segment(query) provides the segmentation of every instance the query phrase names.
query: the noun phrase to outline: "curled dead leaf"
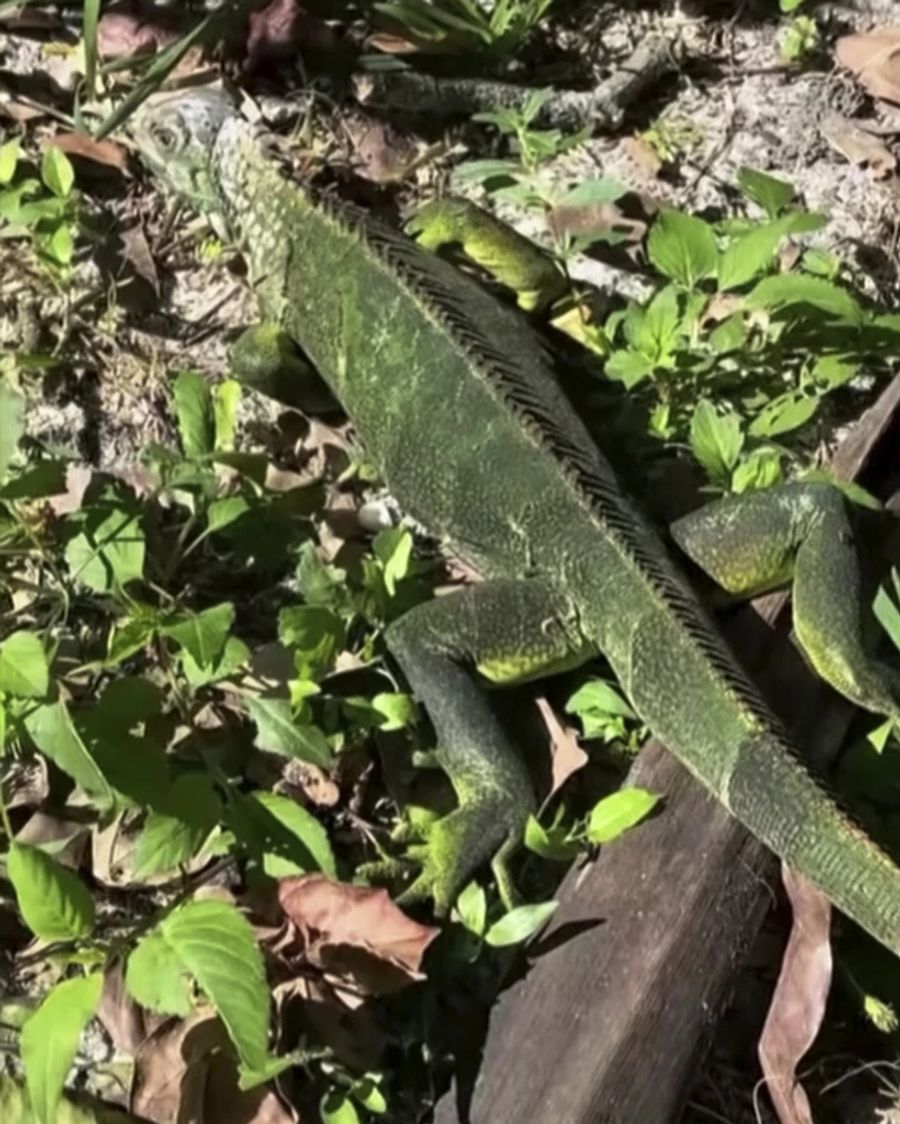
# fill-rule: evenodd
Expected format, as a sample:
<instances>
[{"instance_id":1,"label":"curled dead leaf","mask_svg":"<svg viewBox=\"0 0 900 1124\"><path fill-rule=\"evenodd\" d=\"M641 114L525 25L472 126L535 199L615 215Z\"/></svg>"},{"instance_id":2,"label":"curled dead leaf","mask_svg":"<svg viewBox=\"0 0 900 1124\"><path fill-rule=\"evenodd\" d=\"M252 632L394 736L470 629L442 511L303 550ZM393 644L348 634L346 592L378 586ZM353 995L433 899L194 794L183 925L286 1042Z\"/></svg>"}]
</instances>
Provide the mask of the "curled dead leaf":
<instances>
[{"instance_id":1,"label":"curled dead leaf","mask_svg":"<svg viewBox=\"0 0 900 1124\"><path fill-rule=\"evenodd\" d=\"M127 173L127 155L124 149L114 142L96 139L83 132L56 133L48 142L48 146L57 147L67 155L81 158L122 171Z\"/></svg>"},{"instance_id":2,"label":"curled dead leaf","mask_svg":"<svg viewBox=\"0 0 900 1124\"><path fill-rule=\"evenodd\" d=\"M386 890L340 883L319 873L281 880L278 893L280 906L299 937L295 948L283 943L279 951L285 959L300 958L323 969L333 986L341 988L344 1001L351 1004L353 995L360 997L390 993L423 978L421 964L425 951L441 930L422 925L405 915L392 901Z\"/></svg>"},{"instance_id":3,"label":"curled dead leaf","mask_svg":"<svg viewBox=\"0 0 900 1124\"><path fill-rule=\"evenodd\" d=\"M836 46L836 56L839 63L854 74L858 80L872 96L895 102L900 102L900 26L887 25L861 34L845 36L838 40Z\"/></svg>"},{"instance_id":4,"label":"curled dead leaf","mask_svg":"<svg viewBox=\"0 0 900 1124\"><path fill-rule=\"evenodd\" d=\"M814 1124L809 1100L797 1077L797 1065L814 1041L822 1024L832 976L832 954L830 942L831 905L822 893L788 866L782 865L782 877L793 911L793 924L773 997L759 1043L758 1052L767 1087L781 1124Z\"/></svg>"},{"instance_id":5,"label":"curled dead leaf","mask_svg":"<svg viewBox=\"0 0 900 1124\"><path fill-rule=\"evenodd\" d=\"M557 792L571 775L583 768L588 760L588 755L580 746L577 732L574 728L563 725L556 716L545 697L541 697L536 700L539 711L550 736L552 757L551 768L551 789L548 798Z\"/></svg>"}]
</instances>

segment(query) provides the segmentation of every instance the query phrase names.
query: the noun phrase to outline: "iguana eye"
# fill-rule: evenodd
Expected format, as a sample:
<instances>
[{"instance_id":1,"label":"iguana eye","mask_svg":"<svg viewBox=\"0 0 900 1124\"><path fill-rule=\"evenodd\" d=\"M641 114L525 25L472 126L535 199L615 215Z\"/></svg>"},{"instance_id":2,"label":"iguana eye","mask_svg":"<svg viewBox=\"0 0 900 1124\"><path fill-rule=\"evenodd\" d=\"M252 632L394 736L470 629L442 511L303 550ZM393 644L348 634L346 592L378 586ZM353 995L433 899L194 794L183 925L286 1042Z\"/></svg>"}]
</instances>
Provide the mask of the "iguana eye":
<instances>
[{"instance_id":1,"label":"iguana eye","mask_svg":"<svg viewBox=\"0 0 900 1124\"><path fill-rule=\"evenodd\" d=\"M160 151L165 154L170 154L176 150L178 143L178 136L175 130L167 126L155 126L152 131L153 139Z\"/></svg>"}]
</instances>

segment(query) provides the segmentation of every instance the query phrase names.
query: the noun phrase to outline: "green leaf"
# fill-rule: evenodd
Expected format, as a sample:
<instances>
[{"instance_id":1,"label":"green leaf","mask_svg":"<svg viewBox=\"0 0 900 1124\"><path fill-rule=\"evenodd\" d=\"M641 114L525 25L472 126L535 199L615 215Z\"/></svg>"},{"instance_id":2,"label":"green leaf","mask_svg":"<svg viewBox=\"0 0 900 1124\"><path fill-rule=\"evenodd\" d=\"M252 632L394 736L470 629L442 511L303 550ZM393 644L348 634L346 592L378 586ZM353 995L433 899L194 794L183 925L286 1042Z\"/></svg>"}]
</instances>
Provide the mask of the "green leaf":
<instances>
[{"instance_id":1,"label":"green leaf","mask_svg":"<svg viewBox=\"0 0 900 1124\"><path fill-rule=\"evenodd\" d=\"M14 887L21 916L30 930L42 940L51 941L85 938L91 933L94 923L94 906L88 889L73 872L36 847L12 841L7 856L7 874Z\"/></svg>"},{"instance_id":2,"label":"green leaf","mask_svg":"<svg viewBox=\"0 0 900 1124\"><path fill-rule=\"evenodd\" d=\"M186 612L174 623L168 623L160 629L161 634L174 640L188 652L199 668L209 668L220 659L229 633L235 619L235 608L231 602L225 602L198 613Z\"/></svg>"},{"instance_id":3,"label":"green leaf","mask_svg":"<svg viewBox=\"0 0 900 1124\"><path fill-rule=\"evenodd\" d=\"M41 247L45 253L59 265L70 265L74 252L74 239L71 227L65 223L61 223L46 240L42 240Z\"/></svg>"},{"instance_id":4,"label":"green leaf","mask_svg":"<svg viewBox=\"0 0 900 1124\"><path fill-rule=\"evenodd\" d=\"M772 447L762 447L756 449L744 460L738 464L732 475L731 488L734 493L740 494L773 486L783 480L781 462L784 452Z\"/></svg>"},{"instance_id":5,"label":"green leaf","mask_svg":"<svg viewBox=\"0 0 900 1124\"><path fill-rule=\"evenodd\" d=\"M267 851L263 858L263 870L271 877L278 879L320 870L333 878L337 877L336 863L327 832L320 822L302 806L290 798L277 794L257 791L251 796L285 829L287 836L283 841L285 845L277 851Z\"/></svg>"},{"instance_id":6,"label":"green leaf","mask_svg":"<svg viewBox=\"0 0 900 1124\"><path fill-rule=\"evenodd\" d=\"M646 817L659 801L659 796L639 788L623 788L598 802L591 811L587 824L586 833L588 840L594 844L605 844L617 838L630 828Z\"/></svg>"},{"instance_id":7,"label":"green leaf","mask_svg":"<svg viewBox=\"0 0 900 1124\"><path fill-rule=\"evenodd\" d=\"M795 430L810 420L818 408L820 400L817 396L807 396L801 391L791 391L772 400L759 412L750 425L749 432L753 437L769 438Z\"/></svg>"},{"instance_id":8,"label":"green leaf","mask_svg":"<svg viewBox=\"0 0 900 1124\"><path fill-rule=\"evenodd\" d=\"M607 377L621 383L626 390L631 389L651 374L654 369L654 363L644 355L635 350L621 349L612 353L606 362L604 370Z\"/></svg>"},{"instance_id":9,"label":"green leaf","mask_svg":"<svg viewBox=\"0 0 900 1124\"><path fill-rule=\"evenodd\" d=\"M657 363L668 358L674 349L679 335L680 323L678 296L674 286L666 286L655 295L646 308L635 330L634 346L641 352Z\"/></svg>"},{"instance_id":10,"label":"green leaf","mask_svg":"<svg viewBox=\"0 0 900 1124\"><path fill-rule=\"evenodd\" d=\"M44 151L41 168L41 177L43 182L55 196L61 199L67 198L71 193L75 178L72 164L64 152L58 147L51 144Z\"/></svg>"},{"instance_id":11,"label":"green leaf","mask_svg":"<svg viewBox=\"0 0 900 1124\"><path fill-rule=\"evenodd\" d=\"M146 549L145 537L141 524L141 514L130 507L103 507L90 511L82 524L82 532L71 539L65 547L65 558L72 577L95 591L103 593L125 586L129 581L142 580Z\"/></svg>"},{"instance_id":12,"label":"green leaf","mask_svg":"<svg viewBox=\"0 0 900 1124\"><path fill-rule=\"evenodd\" d=\"M241 383L232 379L227 379L215 386L213 393L213 403L215 438L214 442L216 450L229 451L234 448L238 409L242 390Z\"/></svg>"},{"instance_id":13,"label":"green leaf","mask_svg":"<svg viewBox=\"0 0 900 1124\"><path fill-rule=\"evenodd\" d=\"M248 501L242 496L233 496L219 499L210 504L207 510L207 529L212 532L220 531L243 516L250 508Z\"/></svg>"},{"instance_id":14,"label":"green leaf","mask_svg":"<svg viewBox=\"0 0 900 1124\"><path fill-rule=\"evenodd\" d=\"M876 618L896 648L900 652L900 609L885 588L880 586L873 603L873 611ZM897 572L894 570L894 587L898 588Z\"/></svg>"},{"instance_id":15,"label":"green leaf","mask_svg":"<svg viewBox=\"0 0 900 1124\"><path fill-rule=\"evenodd\" d=\"M630 718L636 718L633 710L622 696L614 687L600 679L593 679L584 684L570 696L565 705L566 712L580 717L589 714L599 713Z\"/></svg>"},{"instance_id":16,"label":"green leaf","mask_svg":"<svg viewBox=\"0 0 900 1124\"><path fill-rule=\"evenodd\" d=\"M332 762L332 751L323 733L315 726L300 724L294 720L289 702L283 699L247 697L245 703L249 714L257 726L256 744L260 749L305 761L327 768Z\"/></svg>"},{"instance_id":17,"label":"green leaf","mask_svg":"<svg viewBox=\"0 0 900 1124\"><path fill-rule=\"evenodd\" d=\"M136 843L133 858L133 875L139 879L175 869L180 863L189 861L196 855L222 815L222 804L208 776L200 773L186 773L174 780L164 798L156 803L162 807L151 812Z\"/></svg>"},{"instance_id":18,"label":"green leaf","mask_svg":"<svg viewBox=\"0 0 900 1124\"><path fill-rule=\"evenodd\" d=\"M40 698L46 696L49 688L49 667L41 640L33 632L17 631L8 636L0 645L0 691L21 697Z\"/></svg>"},{"instance_id":19,"label":"green leaf","mask_svg":"<svg viewBox=\"0 0 900 1124\"><path fill-rule=\"evenodd\" d=\"M98 1007L103 985L103 975L98 972L85 977L67 979L57 984L23 1026L21 1036L21 1053L32 1110L38 1124L57 1124L57 1111L66 1079L73 1062L82 1033Z\"/></svg>"},{"instance_id":20,"label":"green leaf","mask_svg":"<svg viewBox=\"0 0 900 1124\"><path fill-rule=\"evenodd\" d=\"M794 200L795 190L791 184L748 167L740 167L737 177L739 186L746 196L765 210L770 218L775 218Z\"/></svg>"},{"instance_id":21,"label":"green leaf","mask_svg":"<svg viewBox=\"0 0 900 1124\"><path fill-rule=\"evenodd\" d=\"M718 253L715 236L712 228L700 218L672 210L664 210L653 226L648 237L647 250L651 261L662 274L691 290L702 280L715 274L717 265Z\"/></svg>"},{"instance_id":22,"label":"green leaf","mask_svg":"<svg viewBox=\"0 0 900 1124\"><path fill-rule=\"evenodd\" d=\"M174 402L180 437L185 454L189 457L198 458L212 453L215 448L216 420L210 388L203 375L194 371L183 371L176 378L173 390Z\"/></svg>"},{"instance_id":23,"label":"green leaf","mask_svg":"<svg viewBox=\"0 0 900 1124\"><path fill-rule=\"evenodd\" d=\"M606 177L599 179L583 181L557 202L556 207L580 207L597 206L615 202L627 193L628 189L617 181Z\"/></svg>"},{"instance_id":24,"label":"green leaf","mask_svg":"<svg viewBox=\"0 0 900 1124\"><path fill-rule=\"evenodd\" d=\"M389 596L395 596L397 584L407 576L412 552L413 540L409 531L398 527L382 531L374 538L373 551L382 567L385 587Z\"/></svg>"},{"instance_id":25,"label":"green leaf","mask_svg":"<svg viewBox=\"0 0 900 1124\"><path fill-rule=\"evenodd\" d=\"M487 901L484 889L477 882L470 882L458 896L455 906L456 912L462 924L471 932L480 937L484 934L487 914Z\"/></svg>"},{"instance_id":26,"label":"green leaf","mask_svg":"<svg viewBox=\"0 0 900 1124\"><path fill-rule=\"evenodd\" d=\"M833 283L822 278L798 273L786 273L764 278L758 283L746 298L750 307L773 309L787 308L797 304L809 304L841 320L845 320L857 326L862 326L867 318L865 312L850 292Z\"/></svg>"},{"instance_id":27,"label":"green leaf","mask_svg":"<svg viewBox=\"0 0 900 1124\"><path fill-rule=\"evenodd\" d=\"M248 662L251 654L247 645L236 636L228 636L219 659L212 664L201 668L186 649L181 652L182 669L189 686L193 690L235 675Z\"/></svg>"},{"instance_id":28,"label":"green leaf","mask_svg":"<svg viewBox=\"0 0 900 1124\"><path fill-rule=\"evenodd\" d=\"M545 828L532 814L527 821L524 836L524 843L527 849L547 860L570 862L578 853L580 848L577 842L568 838L568 831L561 826Z\"/></svg>"},{"instance_id":29,"label":"green leaf","mask_svg":"<svg viewBox=\"0 0 900 1124\"><path fill-rule=\"evenodd\" d=\"M187 1017L193 1008L189 973L176 951L159 932L152 931L141 939L127 960L125 981L128 992L143 1006L159 1014Z\"/></svg>"},{"instance_id":30,"label":"green leaf","mask_svg":"<svg viewBox=\"0 0 900 1124\"><path fill-rule=\"evenodd\" d=\"M475 183L482 183L500 179L505 180L515 179L524 172L518 161L499 159L479 159L463 162L454 168L452 177L454 182L458 184Z\"/></svg>"},{"instance_id":31,"label":"green leaf","mask_svg":"<svg viewBox=\"0 0 900 1124\"><path fill-rule=\"evenodd\" d=\"M387 1113L388 1109L387 1101L379 1085L379 1081L368 1075L354 1083L351 1091L353 1098L361 1104L371 1113L378 1115L383 1115Z\"/></svg>"},{"instance_id":32,"label":"green leaf","mask_svg":"<svg viewBox=\"0 0 900 1124\"><path fill-rule=\"evenodd\" d=\"M256 1071L266 1065L270 1001L261 952L249 923L237 909L223 902L212 900L199 900L185 903L166 916L155 930L169 946L218 1012L237 1050L243 1067Z\"/></svg>"},{"instance_id":33,"label":"green leaf","mask_svg":"<svg viewBox=\"0 0 900 1124\"><path fill-rule=\"evenodd\" d=\"M332 668L334 661L344 644L346 631L343 620L332 610L323 606L306 605L283 608L279 614L278 623L278 635L281 643L294 650L298 673L302 676L311 678Z\"/></svg>"},{"instance_id":34,"label":"green leaf","mask_svg":"<svg viewBox=\"0 0 900 1124\"><path fill-rule=\"evenodd\" d=\"M398 692L382 692L374 696L372 700L372 707L382 720L378 724L378 728L384 731L395 731L408 727L414 723L416 715L416 706L412 697L406 693Z\"/></svg>"},{"instance_id":35,"label":"green leaf","mask_svg":"<svg viewBox=\"0 0 900 1124\"><path fill-rule=\"evenodd\" d=\"M0 484L6 479L10 463L25 429L24 417L25 399L0 380Z\"/></svg>"},{"instance_id":36,"label":"green leaf","mask_svg":"<svg viewBox=\"0 0 900 1124\"><path fill-rule=\"evenodd\" d=\"M25 725L28 733L40 751L75 781L96 806L103 808L112 805L114 798L113 791L73 724L66 706L62 701L39 707L26 718Z\"/></svg>"},{"instance_id":37,"label":"green leaf","mask_svg":"<svg viewBox=\"0 0 900 1124\"><path fill-rule=\"evenodd\" d=\"M18 163L21 151L21 142L17 137L0 146L0 185L5 186L11 183Z\"/></svg>"},{"instance_id":38,"label":"green leaf","mask_svg":"<svg viewBox=\"0 0 900 1124\"><path fill-rule=\"evenodd\" d=\"M733 410L719 414L709 400L702 399L695 407L691 422L690 441L693 453L713 481L721 483L727 481L740 455L744 441L740 418Z\"/></svg>"},{"instance_id":39,"label":"green leaf","mask_svg":"<svg viewBox=\"0 0 900 1124\"><path fill-rule=\"evenodd\" d=\"M322 1124L359 1124L359 1117L357 1111L352 1102L344 1092L338 1089L332 1089L325 1093L320 1102L320 1113Z\"/></svg>"},{"instance_id":40,"label":"green leaf","mask_svg":"<svg viewBox=\"0 0 900 1124\"><path fill-rule=\"evenodd\" d=\"M485 942L492 947L505 947L524 942L544 926L556 910L558 903L554 901L549 901L515 908L506 914L490 927L485 935Z\"/></svg>"},{"instance_id":41,"label":"green leaf","mask_svg":"<svg viewBox=\"0 0 900 1124\"><path fill-rule=\"evenodd\" d=\"M769 269L780 244L787 233L785 222L781 219L771 223L760 226L730 243L719 260L718 271L719 290L724 291L741 286L752 280L760 273Z\"/></svg>"}]
</instances>

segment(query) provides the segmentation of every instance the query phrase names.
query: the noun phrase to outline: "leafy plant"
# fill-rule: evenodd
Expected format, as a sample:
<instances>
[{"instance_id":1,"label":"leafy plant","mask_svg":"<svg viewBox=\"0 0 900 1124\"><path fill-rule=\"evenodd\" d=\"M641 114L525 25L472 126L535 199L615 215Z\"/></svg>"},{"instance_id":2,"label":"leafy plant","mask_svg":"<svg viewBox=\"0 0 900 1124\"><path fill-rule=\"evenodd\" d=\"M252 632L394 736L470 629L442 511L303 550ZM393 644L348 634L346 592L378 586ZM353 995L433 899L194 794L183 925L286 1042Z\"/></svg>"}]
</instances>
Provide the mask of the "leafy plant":
<instances>
[{"instance_id":1,"label":"leafy plant","mask_svg":"<svg viewBox=\"0 0 900 1124\"><path fill-rule=\"evenodd\" d=\"M460 53L471 51L500 56L513 53L546 16L554 0L490 0L486 4L476 0L390 0L374 4L375 11L385 18L389 27L395 28L422 50Z\"/></svg>"},{"instance_id":2,"label":"leafy plant","mask_svg":"<svg viewBox=\"0 0 900 1124\"><path fill-rule=\"evenodd\" d=\"M45 148L39 170L39 177L32 174L17 137L0 144L0 231L7 237L28 236L37 256L60 280L68 277L74 253L78 227L78 202L74 187L74 171L68 158L60 148L50 144Z\"/></svg>"},{"instance_id":3,"label":"leafy plant","mask_svg":"<svg viewBox=\"0 0 900 1124\"><path fill-rule=\"evenodd\" d=\"M820 46L821 36L815 17L801 14L786 20L778 35L778 46L779 54L783 62L794 64L802 63L815 53Z\"/></svg>"}]
</instances>

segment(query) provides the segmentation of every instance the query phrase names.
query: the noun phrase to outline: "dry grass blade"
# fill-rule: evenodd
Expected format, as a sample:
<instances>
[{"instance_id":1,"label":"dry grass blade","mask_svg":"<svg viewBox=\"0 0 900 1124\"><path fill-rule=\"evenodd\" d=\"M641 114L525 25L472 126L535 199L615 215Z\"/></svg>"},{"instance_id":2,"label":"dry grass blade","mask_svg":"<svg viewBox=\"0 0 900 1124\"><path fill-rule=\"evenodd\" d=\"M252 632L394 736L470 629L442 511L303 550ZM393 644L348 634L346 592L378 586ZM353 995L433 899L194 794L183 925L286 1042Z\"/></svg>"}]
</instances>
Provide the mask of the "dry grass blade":
<instances>
[{"instance_id":1,"label":"dry grass blade","mask_svg":"<svg viewBox=\"0 0 900 1124\"><path fill-rule=\"evenodd\" d=\"M793 924L772 1001L759 1043L758 1052L767 1087L781 1124L814 1124L809 1101L796 1073L796 1067L817 1036L823 1019L832 976L832 954L830 942L831 904L817 889L787 866L783 866L783 881L793 909Z\"/></svg>"}]
</instances>

